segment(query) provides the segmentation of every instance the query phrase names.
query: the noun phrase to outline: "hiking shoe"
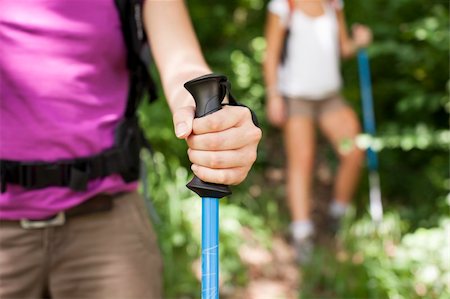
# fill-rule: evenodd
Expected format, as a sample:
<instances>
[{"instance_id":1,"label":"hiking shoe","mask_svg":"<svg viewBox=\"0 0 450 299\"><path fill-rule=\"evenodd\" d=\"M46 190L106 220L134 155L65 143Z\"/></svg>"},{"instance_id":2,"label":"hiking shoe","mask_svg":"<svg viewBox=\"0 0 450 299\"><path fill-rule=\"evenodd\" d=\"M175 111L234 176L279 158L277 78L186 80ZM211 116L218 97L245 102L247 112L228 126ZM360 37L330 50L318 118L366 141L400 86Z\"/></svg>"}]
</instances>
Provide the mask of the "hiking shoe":
<instances>
[{"instance_id":1,"label":"hiking shoe","mask_svg":"<svg viewBox=\"0 0 450 299\"><path fill-rule=\"evenodd\" d=\"M299 239L294 239L293 241L293 245L295 250L295 254L296 260L300 265L304 265L309 263L312 257L314 246L312 235L307 237Z\"/></svg>"}]
</instances>

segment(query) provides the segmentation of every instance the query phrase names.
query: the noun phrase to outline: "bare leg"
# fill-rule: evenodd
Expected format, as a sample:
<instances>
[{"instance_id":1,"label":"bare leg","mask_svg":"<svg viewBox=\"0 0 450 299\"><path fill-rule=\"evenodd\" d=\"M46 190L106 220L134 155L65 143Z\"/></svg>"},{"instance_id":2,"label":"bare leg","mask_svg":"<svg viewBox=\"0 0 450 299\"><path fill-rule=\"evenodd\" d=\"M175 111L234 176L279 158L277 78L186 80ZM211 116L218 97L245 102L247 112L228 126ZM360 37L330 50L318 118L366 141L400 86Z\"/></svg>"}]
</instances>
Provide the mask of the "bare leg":
<instances>
[{"instance_id":1,"label":"bare leg","mask_svg":"<svg viewBox=\"0 0 450 299\"><path fill-rule=\"evenodd\" d=\"M346 204L350 202L354 194L359 179L361 168L364 158L364 152L356 147L354 143L356 137L361 131L357 117L354 111L349 107L344 107L337 110L334 110L324 114L319 120L320 127L326 136L333 145L340 158L340 164L335 181L334 190L334 199L341 203Z\"/></svg>"},{"instance_id":2,"label":"bare leg","mask_svg":"<svg viewBox=\"0 0 450 299\"><path fill-rule=\"evenodd\" d=\"M315 138L314 122L311 118L295 116L288 119L284 129L284 138L287 157L287 197L292 219L292 221L297 221L308 220L310 217L310 208L311 192L312 174L314 162Z\"/></svg>"}]
</instances>

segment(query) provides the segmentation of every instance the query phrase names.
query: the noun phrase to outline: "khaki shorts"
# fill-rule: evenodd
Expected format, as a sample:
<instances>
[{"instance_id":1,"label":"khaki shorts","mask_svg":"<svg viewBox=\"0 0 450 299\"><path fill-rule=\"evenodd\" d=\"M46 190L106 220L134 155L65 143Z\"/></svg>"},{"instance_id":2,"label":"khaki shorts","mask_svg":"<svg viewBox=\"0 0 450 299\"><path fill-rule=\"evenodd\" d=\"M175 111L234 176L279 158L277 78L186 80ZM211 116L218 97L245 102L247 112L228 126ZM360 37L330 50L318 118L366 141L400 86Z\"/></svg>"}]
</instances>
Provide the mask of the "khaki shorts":
<instances>
[{"instance_id":1,"label":"khaki shorts","mask_svg":"<svg viewBox=\"0 0 450 299\"><path fill-rule=\"evenodd\" d=\"M75 299L138 299L143 298L162 299L162 264L155 233L147 216L145 204L141 196L134 192L122 194L113 200L113 208L107 211L69 217L64 225L39 229L23 229L17 221L0 221L0 298L5 299L15 298L19 299L32 298Z\"/></svg>"},{"instance_id":2,"label":"khaki shorts","mask_svg":"<svg viewBox=\"0 0 450 299\"><path fill-rule=\"evenodd\" d=\"M331 111L337 110L344 107L349 106L339 93L335 93L322 99L310 99L302 97L289 97L285 96L284 98L287 104L287 112L289 117L300 116L305 117L309 117L314 119L318 119L324 114Z\"/></svg>"}]
</instances>

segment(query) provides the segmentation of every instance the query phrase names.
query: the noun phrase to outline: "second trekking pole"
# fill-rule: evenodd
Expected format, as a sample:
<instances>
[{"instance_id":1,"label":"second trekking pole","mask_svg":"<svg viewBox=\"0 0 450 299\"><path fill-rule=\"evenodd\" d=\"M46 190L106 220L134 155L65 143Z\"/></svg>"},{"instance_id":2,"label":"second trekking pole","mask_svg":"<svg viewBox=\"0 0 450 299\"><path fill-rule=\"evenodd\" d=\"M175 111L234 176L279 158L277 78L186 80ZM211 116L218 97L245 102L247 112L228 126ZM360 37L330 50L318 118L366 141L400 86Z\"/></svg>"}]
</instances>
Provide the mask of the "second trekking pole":
<instances>
[{"instance_id":1,"label":"second trekking pole","mask_svg":"<svg viewBox=\"0 0 450 299\"><path fill-rule=\"evenodd\" d=\"M360 89L363 112L364 131L372 137L374 136L376 132L374 111L373 104L369 59L367 53L363 48L358 53L358 61L360 84ZM383 215L383 210L381 197L380 182L378 170L378 160L376 152L375 152L370 145L367 149L367 162L369 170L369 183L370 189L369 193L370 199L370 214L374 222L379 223L382 221Z\"/></svg>"},{"instance_id":2,"label":"second trekking pole","mask_svg":"<svg viewBox=\"0 0 450 299\"><path fill-rule=\"evenodd\" d=\"M204 182L195 176L187 185L187 187L202 197L202 279L202 290L201 299L219 299L219 227L218 223L219 219L219 199L232 193L227 185L223 185ZM195 79L185 83L184 87L190 92L194 99L196 104L195 116L196 118L205 116L221 109L223 100L226 94L223 83L228 81L225 76L210 74Z\"/></svg>"}]
</instances>

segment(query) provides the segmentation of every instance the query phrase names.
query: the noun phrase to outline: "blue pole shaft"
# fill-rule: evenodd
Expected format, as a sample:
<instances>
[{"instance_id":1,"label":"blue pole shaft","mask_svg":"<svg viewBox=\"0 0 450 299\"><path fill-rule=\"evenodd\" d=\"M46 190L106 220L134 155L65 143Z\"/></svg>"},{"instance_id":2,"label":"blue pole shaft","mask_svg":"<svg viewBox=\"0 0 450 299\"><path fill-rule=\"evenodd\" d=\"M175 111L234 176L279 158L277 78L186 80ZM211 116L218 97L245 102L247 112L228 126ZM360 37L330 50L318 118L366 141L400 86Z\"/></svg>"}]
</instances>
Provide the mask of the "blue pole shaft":
<instances>
[{"instance_id":1,"label":"blue pole shaft","mask_svg":"<svg viewBox=\"0 0 450 299\"><path fill-rule=\"evenodd\" d=\"M219 210L219 199L207 197L203 197L202 200L202 299L219 299L219 242L218 232Z\"/></svg>"},{"instance_id":2,"label":"blue pole shaft","mask_svg":"<svg viewBox=\"0 0 450 299\"><path fill-rule=\"evenodd\" d=\"M360 84L360 88L363 112L363 117L364 131L373 137L376 133L376 129L373 104L372 89L371 80L369 59L366 51L362 49L358 53L358 60ZM383 216L383 212L380 186L378 170L378 160L376 152L370 147L369 147L366 154L369 171L369 180L370 190L369 194L370 198L370 212L372 219L377 223L381 223Z\"/></svg>"},{"instance_id":3,"label":"blue pole shaft","mask_svg":"<svg viewBox=\"0 0 450 299\"><path fill-rule=\"evenodd\" d=\"M358 61L360 84L360 89L362 102L363 114L363 119L364 131L372 136L376 134L376 129L374 113L373 105L372 88L371 81L369 60L366 51L362 49L358 53ZM367 155L368 167L370 171L374 171L378 169L378 161L376 153L369 147L367 150Z\"/></svg>"}]
</instances>

